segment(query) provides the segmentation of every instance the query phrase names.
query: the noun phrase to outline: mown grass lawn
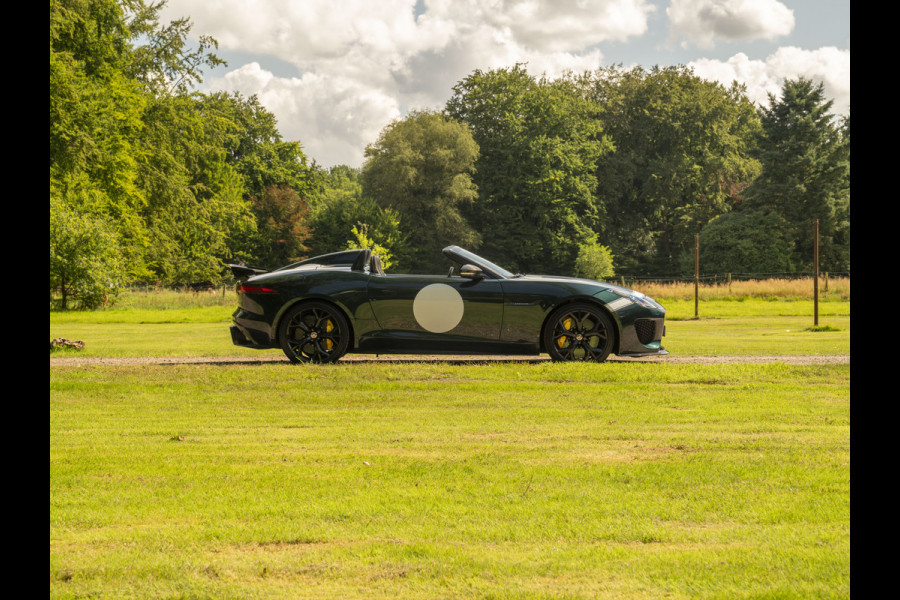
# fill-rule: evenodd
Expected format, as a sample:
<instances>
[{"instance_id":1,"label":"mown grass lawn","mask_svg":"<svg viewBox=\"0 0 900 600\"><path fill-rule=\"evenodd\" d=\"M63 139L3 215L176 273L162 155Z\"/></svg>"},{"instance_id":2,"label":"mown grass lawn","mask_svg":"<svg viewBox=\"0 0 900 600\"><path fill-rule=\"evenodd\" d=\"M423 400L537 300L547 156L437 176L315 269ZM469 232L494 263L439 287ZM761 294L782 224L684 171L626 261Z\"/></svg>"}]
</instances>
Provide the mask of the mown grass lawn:
<instances>
[{"instance_id":1,"label":"mown grass lawn","mask_svg":"<svg viewBox=\"0 0 900 600\"><path fill-rule=\"evenodd\" d=\"M599 365L505 362L467 364L414 361L294 367L285 363L122 366L52 366L50 373L50 596L62 598L848 598L850 593L850 365L608 363ZM750 314L669 321L665 345L679 354L849 354L849 305L824 320L839 331L809 331L807 315ZM234 355L228 338L225 320L168 322L153 308L94 313L97 323L51 314L51 335L86 340L93 356ZM158 314L148 323L132 318L142 309Z\"/></svg>"},{"instance_id":2,"label":"mown grass lawn","mask_svg":"<svg viewBox=\"0 0 900 600\"><path fill-rule=\"evenodd\" d=\"M243 597L752 598L837 598L849 596L849 366L705 365L504 363L481 365L425 363L349 363L327 367L268 365L53 368L51 372L50 588L52 597Z\"/></svg>"}]
</instances>

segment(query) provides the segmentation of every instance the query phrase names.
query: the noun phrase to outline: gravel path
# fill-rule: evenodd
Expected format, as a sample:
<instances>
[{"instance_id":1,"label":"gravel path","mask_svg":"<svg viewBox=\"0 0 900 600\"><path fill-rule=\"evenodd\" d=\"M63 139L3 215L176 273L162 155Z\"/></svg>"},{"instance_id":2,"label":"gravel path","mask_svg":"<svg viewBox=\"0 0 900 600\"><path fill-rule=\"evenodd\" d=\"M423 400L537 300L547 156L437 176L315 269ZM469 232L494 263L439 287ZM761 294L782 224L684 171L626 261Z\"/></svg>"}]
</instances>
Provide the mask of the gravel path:
<instances>
[{"instance_id":1,"label":"gravel path","mask_svg":"<svg viewBox=\"0 0 900 600\"><path fill-rule=\"evenodd\" d=\"M280 354L267 354L256 357L85 357L70 356L50 358L50 367L59 366L125 365L213 364L218 365L276 363L288 363L287 358ZM790 355L768 356L668 356L628 357L610 356L608 362L639 362L673 364L769 363L778 362L795 365L832 364L850 364L850 355ZM435 362L458 363L500 362L548 362L549 358L545 356L464 355L372 355L348 354L340 362Z\"/></svg>"}]
</instances>

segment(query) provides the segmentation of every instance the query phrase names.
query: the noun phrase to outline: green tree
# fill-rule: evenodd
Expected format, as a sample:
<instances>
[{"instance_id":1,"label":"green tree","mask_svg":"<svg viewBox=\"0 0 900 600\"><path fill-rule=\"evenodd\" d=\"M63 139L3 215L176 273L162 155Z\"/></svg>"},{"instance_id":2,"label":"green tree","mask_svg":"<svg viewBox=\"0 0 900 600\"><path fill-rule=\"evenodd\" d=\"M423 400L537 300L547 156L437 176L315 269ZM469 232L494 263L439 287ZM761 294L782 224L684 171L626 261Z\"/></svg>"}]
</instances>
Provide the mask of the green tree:
<instances>
[{"instance_id":1,"label":"green tree","mask_svg":"<svg viewBox=\"0 0 900 600\"><path fill-rule=\"evenodd\" d=\"M307 242L311 255L320 255L338 251L346 243L348 231L359 222L370 222L372 216L378 207L373 200L368 207L362 207L362 188L359 178L359 170L345 165L339 165L329 169L324 173L321 190L310 204L311 234Z\"/></svg>"},{"instance_id":2,"label":"green tree","mask_svg":"<svg viewBox=\"0 0 900 600\"><path fill-rule=\"evenodd\" d=\"M730 88L698 78L687 66L646 69L639 67L627 70L617 67L602 69L578 79L579 85L591 99L601 107L604 129L615 145L615 152L604 154L597 163L598 196L606 208L606 218L600 229L619 261L619 271L626 274L673 273L678 272L680 255L692 246L693 237L712 219L740 204L742 192L759 172L758 162L751 155L755 132L759 130L759 120L742 87L733 84Z\"/></svg>"},{"instance_id":3,"label":"green tree","mask_svg":"<svg viewBox=\"0 0 900 600\"><path fill-rule=\"evenodd\" d=\"M254 256L255 264L272 269L301 260L309 249L304 244L310 233L308 222L308 206L290 186L270 186L264 190L261 197L251 197L252 209L258 226L255 244L257 250Z\"/></svg>"},{"instance_id":4,"label":"green tree","mask_svg":"<svg viewBox=\"0 0 900 600\"><path fill-rule=\"evenodd\" d=\"M850 168L849 117L842 123L829 112L833 103L825 98L822 84L800 78L784 81L780 97L769 94L769 106L760 110L762 129L759 138L758 157L763 166L761 174L747 191L746 207L777 212L784 219L787 229L785 233L795 241L794 263L803 268L812 269L814 248L814 220L819 219L820 245L820 269L834 271L850 270L849 232L850 226Z\"/></svg>"},{"instance_id":5,"label":"green tree","mask_svg":"<svg viewBox=\"0 0 900 600\"><path fill-rule=\"evenodd\" d=\"M700 231L700 267L704 273L761 273L778 274L793 271L795 267L793 263L794 241L788 232L784 218L775 211L760 209L749 209L729 212L715 218ZM685 252L682 256L682 272L693 272L695 257L693 252Z\"/></svg>"},{"instance_id":6,"label":"green tree","mask_svg":"<svg viewBox=\"0 0 900 600\"><path fill-rule=\"evenodd\" d=\"M172 283L216 279L221 269L220 258L230 255L230 239L253 225L239 174L225 162L221 120L204 119L199 110L198 97L188 93L188 85L199 81L199 66L220 63L210 52L211 40L203 39L198 49L187 48L188 23L184 19L167 26L158 23L158 13L163 4L135 0L52 0L50 6L50 180L51 214L62 207L113 228L112 234L121 249L128 279L158 279Z\"/></svg>"},{"instance_id":7,"label":"green tree","mask_svg":"<svg viewBox=\"0 0 900 600\"><path fill-rule=\"evenodd\" d=\"M413 110L405 119L387 125L375 143L367 148L361 179L363 194L375 200L380 207L393 210L401 215L408 235L408 245L412 252L402 260L404 269L415 271L430 271L442 268L444 261L441 252L442 247L453 244L475 248L479 246L481 238L462 214L462 208L472 202L477 194L471 175L479 151L467 126L439 113Z\"/></svg>"},{"instance_id":8,"label":"green tree","mask_svg":"<svg viewBox=\"0 0 900 600\"><path fill-rule=\"evenodd\" d=\"M140 86L122 73L122 66L127 61L129 32L125 13L117 2L100 0L52 0L50 4L49 144L50 196L60 202L51 203L51 212L64 205L89 216L109 223L122 250L129 275L136 277L148 274L143 254L149 242L149 233L138 213L147 200L139 184L139 163L146 150L135 142L143 126L141 118L146 102ZM78 207L79 202L89 203Z\"/></svg>"},{"instance_id":9,"label":"green tree","mask_svg":"<svg viewBox=\"0 0 900 600\"><path fill-rule=\"evenodd\" d=\"M241 176L243 184L243 198L248 201L255 218L255 230L247 229L230 239L229 252L232 256L254 263L274 267L283 265L285 259L295 260L308 251L305 242L310 233L309 208L322 192L323 176L318 168L310 164L299 143L284 141L277 127L275 116L263 107L256 96L246 98L238 94L216 93L200 97L200 114L203 121L216 123L221 136L218 142L224 151L224 163ZM280 209L274 210L275 195L282 200L291 197L292 208L282 204ZM293 230L304 239L289 240L285 237Z\"/></svg>"},{"instance_id":10,"label":"green tree","mask_svg":"<svg viewBox=\"0 0 900 600\"><path fill-rule=\"evenodd\" d=\"M480 150L474 179L479 191L479 199L467 212L471 222L477 223L484 242L483 253L501 260L511 269L534 272L572 272L578 245L592 238L604 215L603 206L596 202L595 161L612 147L602 134L597 108L570 79L553 81L531 77L522 64L511 68L474 72L457 84L446 108L450 116L469 125Z\"/></svg>"},{"instance_id":11,"label":"green tree","mask_svg":"<svg viewBox=\"0 0 900 600\"><path fill-rule=\"evenodd\" d=\"M81 308L92 309L114 301L125 280L126 271L117 233L109 220L72 209L58 198L51 198L49 230L49 276L52 307L55 290L59 296L56 307L65 310L69 308Z\"/></svg>"},{"instance_id":12,"label":"green tree","mask_svg":"<svg viewBox=\"0 0 900 600\"><path fill-rule=\"evenodd\" d=\"M51 212L61 206L112 227L129 279L182 283L216 280L223 271L222 261L282 253L292 257L302 249L302 239L269 246L267 240L282 240L286 231L304 231L308 224L296 221L304 205L320 191L318 169L308 164L299 143L282 141L274 117L253 97L246 99L237 94L201 94L190 91L202 78L202 69L223 63L215 56L216 40L202 35L196 45L189 42L191 23L185 18L162 24L158 16L165 3L142 0L50 0L50 180ZM294 210L275 210L269 203L266 189L288 187L299 199ZM277 223L276 213L288 220Z\"/></svg>"},{"instance_id":13,"label":"green tree","mask_svg":"<svg viewBox=\"0 0 900 600\"><path fill-rule=\"evenodd\" d=\"M140 165L141 185L147 194L147 201L141 213L150 231L151 242L147 252L147 260L155 277L167 283L183 284L217 280L223 272L222 260L235 258L234 240L249 242L256 228L249 202L245 197L242 177L227 161L223 143L231 122L226 119L211 119L205 114L200 103L191 95L153 97L144 113L144 127L140 138L142 147L149 150Z\"/></svg>"},{"instance_id":14,"label":"green tree","mask_svg":"<svg viewBox=\"0 0 900 600\"><path fill-rule=\"evenodd\" d=\"M221 121L223 134L222 142L226 162L234 167L243 178L247 197L261 195L265 189L271 186L289 186L308 203L312 203L323 182L323 174L310 163L299 142L284 140L278 130L276 117L261 105L257 96L245 97L238 93L229 94L220 92L200 97L203 118Z\"/></svg>"},{"instance_id":15,"label":"green tree","mask_svg":"<svg viewBox=\"0 0 900 600\"><path fill-rule=\"evenodd\" d=\"M218 42L209 35L200 35L196 47L187 42L193 25L188 18L180 18L165 24L159 23L159 13L166 4L166 0L151 1L137 0L121 0L122 5L129 15L128 29L130 40L142 40L141 45L133 47L127 54L128 59L123 69L128 77L138 82L152 95L187 94L202 81L203 68L212 68L227 64L212 52L218 48Z\"/></svg>"},{"instance_id":16,"label":"green tree","mask_svg":"<svg viewBox=\"0 0 900 600\"><path fill-rule=\"evenodd\" d=\"M400 214L394 209L381 207L371 198L363 196L359 170L345 165L338 165L328 170L323 176L322 192L317 195L311 207L310 225L313 230L308 242L311 255L319 255L338 251L346 245L347 237L354 227L365 227L366 234L373 242L391 250L392 257L391 264L395 270L403 266L403 257L408 255L408 248L405 236L401 233Z\"/></svg>"},{"instance_id":17,"label":"green tree","mask_svg":"<svg viewBox=\"0 0 900 600\"><path fill-rule=\"evenodd\" d=\"M50 0L49 36L51 57L65 60L89 77L102 77L121 70L128 61L132 50L130 41L132 34L127 15L145 4L140 0L130 0L126 3L119 0Z\"/></svg>"}]
</instances>

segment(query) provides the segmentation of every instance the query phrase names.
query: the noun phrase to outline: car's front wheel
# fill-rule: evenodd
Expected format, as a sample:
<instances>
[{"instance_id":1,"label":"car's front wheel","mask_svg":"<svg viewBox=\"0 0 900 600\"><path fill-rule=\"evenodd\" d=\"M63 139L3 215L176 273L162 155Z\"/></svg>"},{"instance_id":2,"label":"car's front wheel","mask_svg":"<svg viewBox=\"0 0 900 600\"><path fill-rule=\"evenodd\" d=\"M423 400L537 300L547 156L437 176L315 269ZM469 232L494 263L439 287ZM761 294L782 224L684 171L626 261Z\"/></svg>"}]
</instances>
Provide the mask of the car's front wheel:
<instances>
[{"instance_id":1,"label":"car's front wheel","mask_svg":"<svg viewBox=\"0 0 900 600\"><path fill-rule=\"evenodd\" d=\"M279 336L284 354L294 363L325 363L337 361L346 351L349 344L350 330L346 319L339 309L322 302L305 302L291 309L282 319Z\"/></svg>"},{"instance_id":2,"label":"car's front wheel","mask_svg":"<svg viewBox=\"0 0 900 600\"><path fill-rule=\"evenodd\" d=\"M551 315L544 330L544 346L553 361L585 361L602 362L606 360L614 345L616 332L611 319L602 309L588 304L572 304L560 308Z\"/></svg>"}]
</instances>

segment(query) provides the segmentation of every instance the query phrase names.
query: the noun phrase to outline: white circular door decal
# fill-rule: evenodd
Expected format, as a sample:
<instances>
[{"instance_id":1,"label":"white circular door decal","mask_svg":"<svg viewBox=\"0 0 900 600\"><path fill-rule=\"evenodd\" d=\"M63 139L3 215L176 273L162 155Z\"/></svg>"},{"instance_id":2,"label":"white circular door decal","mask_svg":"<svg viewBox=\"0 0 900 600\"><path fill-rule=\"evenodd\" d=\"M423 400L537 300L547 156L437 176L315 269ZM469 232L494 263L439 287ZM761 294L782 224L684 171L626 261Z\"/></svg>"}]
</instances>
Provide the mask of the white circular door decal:
<instances>
[{"instance_id":1,"label":"white circular door decal","mask_svg":"<svg viewBox=\"0 0 900 600\"><path fill-rule=\"evenodd\" d=\"M435 333L444 333L456 327L462 319L464 310L463 299L455 288L445 284L430 284L421 289L415 297L413 305L414 316L419 325L427 331Z\"/></svg>"}]
</instances>

